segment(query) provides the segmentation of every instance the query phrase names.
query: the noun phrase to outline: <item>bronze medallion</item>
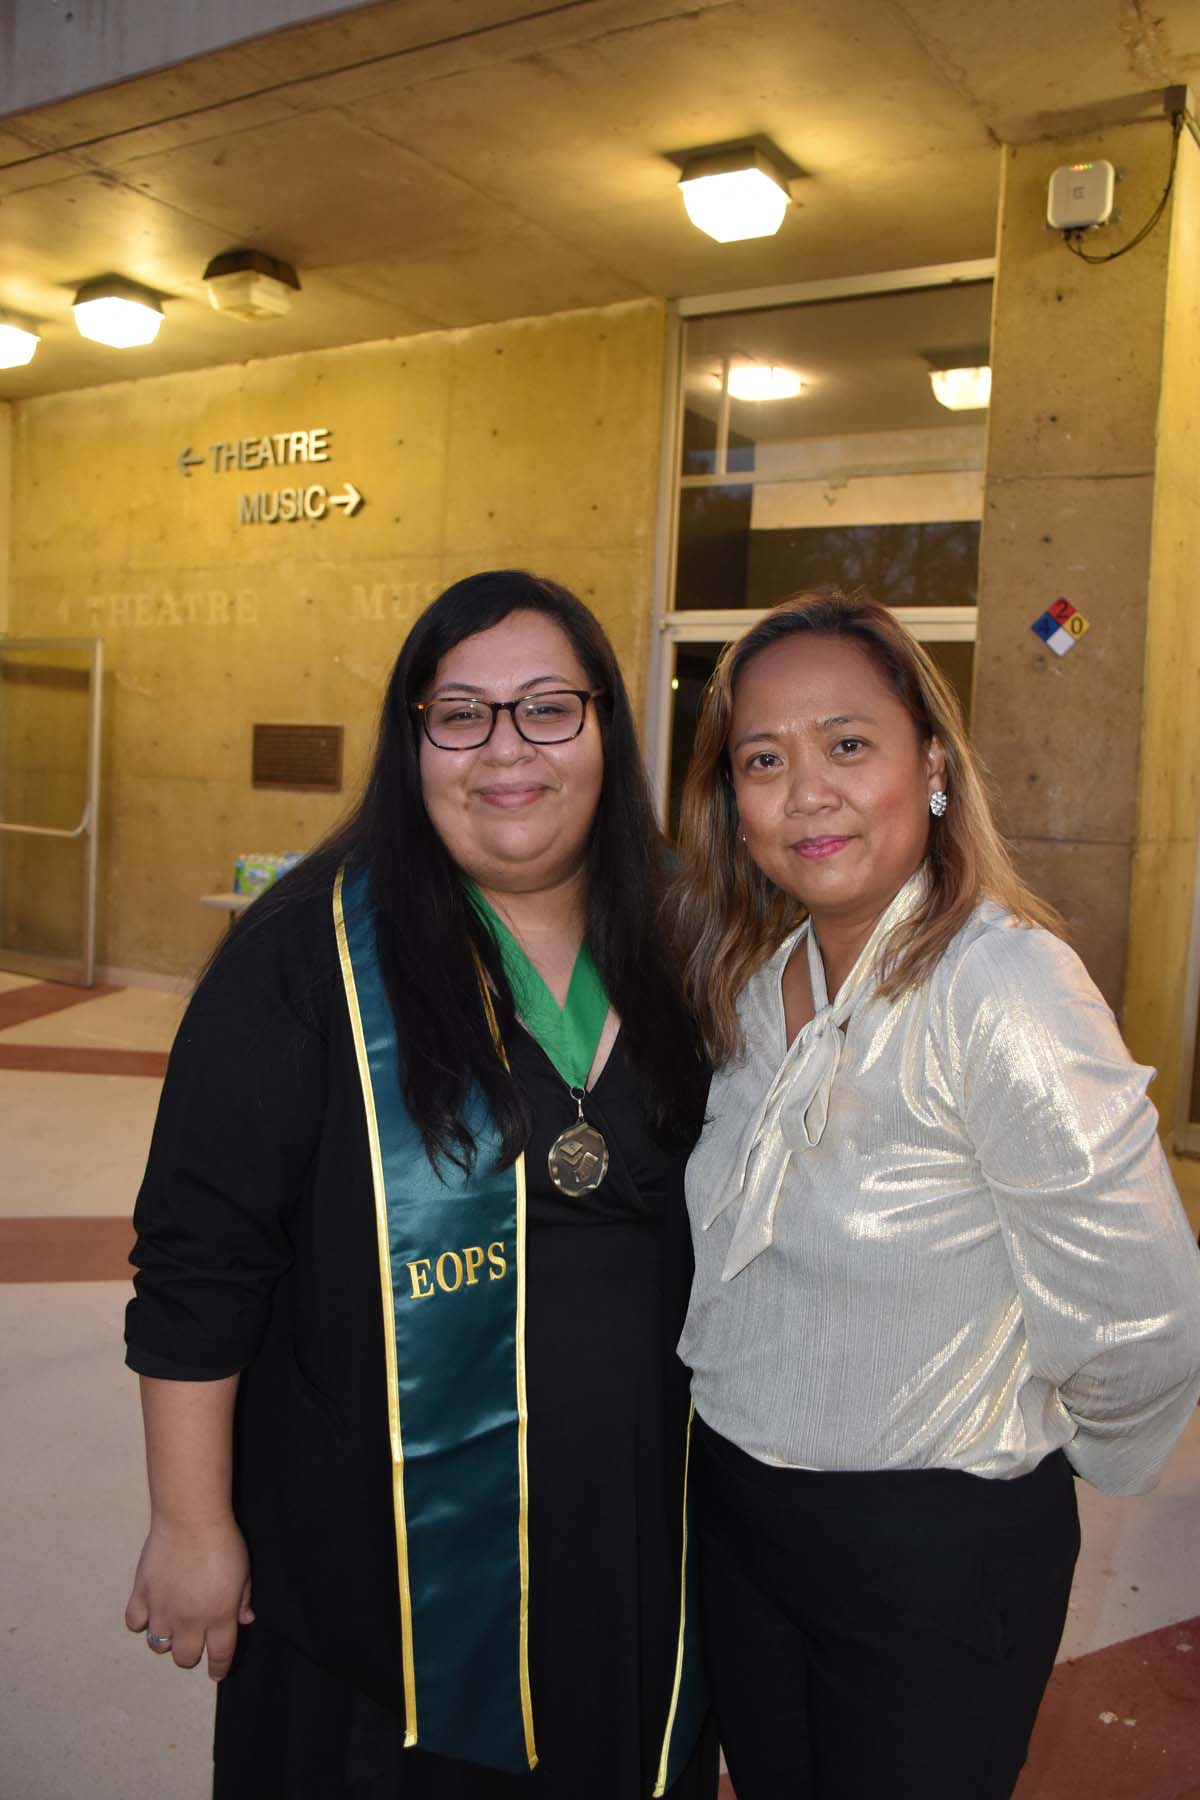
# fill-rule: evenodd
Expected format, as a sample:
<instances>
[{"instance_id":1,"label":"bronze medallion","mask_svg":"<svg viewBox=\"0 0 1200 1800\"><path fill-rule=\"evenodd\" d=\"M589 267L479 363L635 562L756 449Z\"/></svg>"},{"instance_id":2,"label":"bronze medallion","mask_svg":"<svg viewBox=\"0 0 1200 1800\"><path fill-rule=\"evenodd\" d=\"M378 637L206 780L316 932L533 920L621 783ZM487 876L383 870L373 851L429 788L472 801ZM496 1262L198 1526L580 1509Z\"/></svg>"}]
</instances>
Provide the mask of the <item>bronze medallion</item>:
<instances>
[{"instance_id":1,"label":"bronze medallion","mask_svg":"<svg viewBox=\"0 0 1200 1800\"><path fill-rule=\"evenodd\" d=\"M602 1134L581 1117L556 1138L549 1151L548 1170L554 1186L563 1193L574 1198L599 1188L605 1176L609 1162L608 1146Z\"/></svg>"}]
</instances>

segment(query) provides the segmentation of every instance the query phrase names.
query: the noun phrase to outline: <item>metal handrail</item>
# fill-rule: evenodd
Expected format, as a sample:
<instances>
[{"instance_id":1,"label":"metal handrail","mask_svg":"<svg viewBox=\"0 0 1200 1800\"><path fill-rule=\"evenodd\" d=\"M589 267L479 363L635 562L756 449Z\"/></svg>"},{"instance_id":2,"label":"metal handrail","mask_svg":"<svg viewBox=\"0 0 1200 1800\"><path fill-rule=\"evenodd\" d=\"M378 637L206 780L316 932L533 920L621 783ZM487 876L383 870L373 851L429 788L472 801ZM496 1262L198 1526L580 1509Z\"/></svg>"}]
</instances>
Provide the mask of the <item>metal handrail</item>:
<instances>
[{"instance_id":1,"label":"metal handrail","mask_svg":"<svg viewBox=\"0 0 1200 1800\"><path fill-rule=\"evenodd\" d=\"M23 834L69 839L74 839L83 835L89 826L91 811L90 807L86 807L78 825L72 829L43 827L0 820L0 830Z\"/></svg>"}]
</instances>

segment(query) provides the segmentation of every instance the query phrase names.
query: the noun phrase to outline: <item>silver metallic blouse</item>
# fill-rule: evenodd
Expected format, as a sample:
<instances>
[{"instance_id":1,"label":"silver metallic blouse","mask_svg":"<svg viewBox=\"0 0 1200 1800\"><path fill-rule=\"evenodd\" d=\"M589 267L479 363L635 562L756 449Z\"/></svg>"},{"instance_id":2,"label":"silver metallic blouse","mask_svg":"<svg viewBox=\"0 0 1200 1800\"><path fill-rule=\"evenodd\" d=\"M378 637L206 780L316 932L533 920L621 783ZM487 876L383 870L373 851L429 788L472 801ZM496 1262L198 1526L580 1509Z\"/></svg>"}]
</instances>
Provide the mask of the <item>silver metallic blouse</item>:
<instances>
[{"instance_id":1,"label":"silver metallic blouse","mask_svg":"<svg viewBox=\"0 0 1200 1800\"><path fill-rule=\"evenodd\" d=\"M714 1077L706 1127L688 1169L687 1192L696 1250L696 1278L679 1354L691 1366L697 1410L714 1430L765 1462L835 1471L950 1467L989 1477L1017 1477L1061 1445L1079 1474L1110 1494L1152 1487L1200 1395L1200 1259L1159 1146L1146 1069L1131 1062L1111 1013L1073 952L1047 931L1021 926L991 901L981 904L923 985L890 1003L873 993L878 945L922 892L922 871L895 898L844 985L829 1003L817 940L803 925L749 982L738 1003L747 1053ZM780 978L799 936L806 937L816 1016L787 1046Z\"/></svg>"}]
</instances>

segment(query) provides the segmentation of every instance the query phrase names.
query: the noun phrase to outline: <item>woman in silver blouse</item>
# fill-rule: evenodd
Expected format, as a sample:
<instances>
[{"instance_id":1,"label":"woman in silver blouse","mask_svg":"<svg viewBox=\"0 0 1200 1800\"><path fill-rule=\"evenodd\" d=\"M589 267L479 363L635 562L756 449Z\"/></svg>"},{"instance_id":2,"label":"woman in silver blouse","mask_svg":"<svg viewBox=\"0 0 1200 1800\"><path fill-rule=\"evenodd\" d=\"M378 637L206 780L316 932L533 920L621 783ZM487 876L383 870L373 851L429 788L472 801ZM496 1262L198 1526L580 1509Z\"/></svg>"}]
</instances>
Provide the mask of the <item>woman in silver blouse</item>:
<instances>
[{"instance_id":1,"label":"woman in silver blouse","mask_svg":"<svg viewBox=\"0 0 1200 1800\"><path fill-rule=\"evenodd\" d=\"M1022 885L997 834L953 691L888 609L865 600L811 593L783 603L728 651L707 692L684 798L676 913L689 990L716 1069L704 1133L687 1172L697 1274L679 1354L692 1369L702 1625L719 1726L738 1800L1001 1800L1012 1792L1061 1633L1079 1541L1072 1472L1113 1494L1152 1487L1200 1392L1200 1259L1167 1171L1146 1089L1151 1072L1131 1062L1110 1012L1047 908Z\"/></svg>"}]
</instances>

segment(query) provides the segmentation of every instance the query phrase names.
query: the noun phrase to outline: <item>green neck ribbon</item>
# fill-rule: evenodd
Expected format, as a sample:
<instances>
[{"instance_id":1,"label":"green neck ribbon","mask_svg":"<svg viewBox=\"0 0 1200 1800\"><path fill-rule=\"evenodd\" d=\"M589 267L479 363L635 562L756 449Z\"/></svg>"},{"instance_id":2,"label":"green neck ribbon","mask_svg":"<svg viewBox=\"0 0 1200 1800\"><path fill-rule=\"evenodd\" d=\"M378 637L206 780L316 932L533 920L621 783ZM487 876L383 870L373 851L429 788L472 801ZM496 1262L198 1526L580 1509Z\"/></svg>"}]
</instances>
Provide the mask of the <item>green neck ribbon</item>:
<instances>
[{"instance_id":1,"label":"green neck ribbon","mask_svg":"<svg viewBox=\"0 0 1200 1800\"><path fill-rule=\"evenodd\" d=\"M493 935L519 1016L571 1090L585 1090L611 1003L586 942L580 945L564 1006L560 1007L542 977L512 933L472 881L465 883L472 904Z\"/></svg>"}]
</instances>

